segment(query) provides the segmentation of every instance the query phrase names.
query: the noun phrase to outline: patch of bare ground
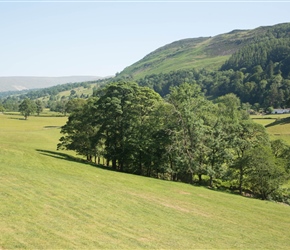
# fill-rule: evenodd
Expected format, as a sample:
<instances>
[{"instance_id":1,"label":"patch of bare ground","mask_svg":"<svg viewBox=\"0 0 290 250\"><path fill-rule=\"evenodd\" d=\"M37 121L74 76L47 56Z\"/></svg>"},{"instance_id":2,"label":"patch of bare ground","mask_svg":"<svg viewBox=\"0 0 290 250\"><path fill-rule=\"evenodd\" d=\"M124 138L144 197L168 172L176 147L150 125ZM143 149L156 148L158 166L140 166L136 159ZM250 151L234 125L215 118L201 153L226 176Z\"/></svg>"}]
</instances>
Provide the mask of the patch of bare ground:
<instances>
[{"instance_id":1,"label":"patch of bare ground","mask_svg":"<svg viewBox=\"0 0 290 250\"><path fill-rule=\"evenodd\" d=\"M184 191L180 191L177 193L185 195L190 195L192 193Z\"/></svg>"},{"instance_id":2,"label":"patch of bare ground","mask_svg":"<svg viewBox=\"0 0 290 250\"><path fill-rule=\"evenodd\" d=\"M193 207L189 204L185 203L179 204L175 204L171 203L169 198L165 200L158 197L148 196L147 196L143 194L139 194L131 192L130 195L143 199L144 199L153 203L156 204L179 211L185 213L190 213L194 215L202 216L206 217L210 217L211 215L206 213L200 209L196 208L198 207ZM186 192L182 194L184 194L186 193L187 195L191 193Z\"/></svg>"},{"instance_id":3,"label":"patch of bare ground","mask_svg":"<svg viewBox=\"0 0 290 250\"><path fill-rule=\"evenodd\" d=\"M196 194L200 197L204 198L209 199L208 195L202 194L200 193Z\"/></svg>"},{"instance_id":4,"label":"patch of bare ground","mask_svg":"<svg viewBox=\"0 0 290 250\"><path fill-rule=\"evenodd\" d=\"M140 237L142 238L138 238L138 241L146 243L146 242L150 242L153 240L146 237ZM1 249L0 248L0 250L1 250Z\"/></svg>"}]
</instances>

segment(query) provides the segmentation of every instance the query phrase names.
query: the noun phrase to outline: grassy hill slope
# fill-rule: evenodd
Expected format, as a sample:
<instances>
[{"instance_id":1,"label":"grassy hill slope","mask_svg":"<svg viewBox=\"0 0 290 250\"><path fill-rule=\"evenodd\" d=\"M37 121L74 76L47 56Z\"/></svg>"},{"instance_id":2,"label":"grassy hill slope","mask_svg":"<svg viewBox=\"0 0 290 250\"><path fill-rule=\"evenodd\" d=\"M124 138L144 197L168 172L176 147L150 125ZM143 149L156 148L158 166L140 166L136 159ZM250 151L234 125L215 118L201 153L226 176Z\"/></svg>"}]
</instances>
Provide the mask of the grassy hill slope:
<instances>
[{"instance_id":1,"label":"grassy hill slope","mask_svg":"<svg viewBox=\"0 0 290 250\"><path fill-rule=\"evenodd\" d=\"M137 79L144 77L146 75L162 73L166 73L182 69L190 69L194 68L196 69L207 68L216 69L220 68L233 53L245 46L259 41L264 38L268 39L274 37L278 34L280 28L283 29L285 24L279 24L273 26L261 27L251 30L234 30L228 33L222 34L212 37L205 37L184 39L164 46L152 52L139 61L124 69L120 74L120 76L132 76Z\"/></svg>"},{"instance_id":2,"label":"grassy hill slope","mask_svg":"<svg viewBox=\"0 0 290 250\"><path fill-rule=\"evenodd\" d=\"M151 53L146 56L141 60L126 68L119 74L122 76L131 75L135 78L140 78L146 75L151 74L155 74L163 72L169 72L173 70L177 70L187 68L197 68L212 67L217 68L223 64L229 57L230 53L226 51L222 51L218 54L209 54L209 47L214 45L213 40L216 39L209 37L202 38L184 39L170 44L160 48Z\"/></svg>"},{"instance_id":3,"label":"grassy hill slope","mask_svg":"<svg viewBox=\"0 0 290 250\"><path fill-rule=\"evenodd\" d=\"M119 173L99 168L73 160L74 155L67 152L55 151L59 136L59 127L65 123L66 117L31 117L26 121L19 116L0 115L0 216L0 249L28 248L33 249L98 249L102 248L129 249L152 248L165 249L196 249L200 248L245 249L289 249L290 206L241 197L230 194L212 191L205 188Z\"/></svg>"}]
</instances>

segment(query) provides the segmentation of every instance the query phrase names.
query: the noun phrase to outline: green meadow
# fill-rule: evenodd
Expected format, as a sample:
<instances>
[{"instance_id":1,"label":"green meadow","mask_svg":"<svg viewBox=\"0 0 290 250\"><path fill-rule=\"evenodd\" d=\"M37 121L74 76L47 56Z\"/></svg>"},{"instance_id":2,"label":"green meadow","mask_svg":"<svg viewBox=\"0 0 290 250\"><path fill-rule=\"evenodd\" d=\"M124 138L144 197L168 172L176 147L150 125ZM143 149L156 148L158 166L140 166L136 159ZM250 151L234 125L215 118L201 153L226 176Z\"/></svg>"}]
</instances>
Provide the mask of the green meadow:
<instances>
[{"instance_id":1,"label":"green meadow","mask_svg":"<svg viewBox=\"0 0 290 250\"><path fill-rule=\"evenodd\" d=\"M27 121L17 115L0 115L0 249L147 249L290 249L290 206L267 201L263 201L211 190L206 188L115 172L83 162L72 152L55 150L60 136L60 128L66 121L66 117L29 117Z\"/></svg>"},{"instance_id":2,"label":"green meadow","mask_svg":"<svg viewBox=\"0 0 290 250\"><path fill-rule=\"evenodd\" d=\"M258 115L254 115L250 117L256 122L266 127L266 129L270 136L271 140L280 139L284 140L286 142L290 145L290 114L275 114L271 115L263 115L265 116Z\"/></svg>"}]
</instances>

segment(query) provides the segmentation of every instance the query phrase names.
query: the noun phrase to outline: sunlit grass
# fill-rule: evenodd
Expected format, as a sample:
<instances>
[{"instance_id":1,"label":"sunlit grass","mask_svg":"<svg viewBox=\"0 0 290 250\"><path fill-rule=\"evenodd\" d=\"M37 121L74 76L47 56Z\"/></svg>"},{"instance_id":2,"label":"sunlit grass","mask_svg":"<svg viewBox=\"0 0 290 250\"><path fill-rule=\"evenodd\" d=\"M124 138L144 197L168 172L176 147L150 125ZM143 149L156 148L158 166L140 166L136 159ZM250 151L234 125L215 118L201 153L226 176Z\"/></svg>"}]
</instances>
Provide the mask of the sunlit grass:
<instances>
[{"instance_id":1,"label":"sunlit grass","mask_svg":"<svg viewBox=\"0 0 290 250\"><path fill-rule=\"evenodd\" d=\"M80 96L83 94L84 95L92 95L93 93L93 89L92 87L88 88L80 87L76 87L78 88L72 89L75 91L75 95ZM71 90L66 90L68 91L63 91L58 94L57 96L60 100L62 96L63 98L63 96L68 98L71 94Z\"/></svg>"},{"instance_id":2,"label":"sunlit grass","mask_svg":"<svg viewBox=\"0 0 290 250\"><path fill-rule=\"evenodd\" d=\"M278 119L290 117L290 116L289 112L288 114L275 114L259 115L251 115L251 118L256 119Z\"/></svg>"},{"instance_id":3,"label":"sunlit grass","mask_svg":"<svg viewBox=\"0 0 290 250\"><path fill-rule=\"evenodd\" d=\"M170 182L110 171L72 160L75 154L56 150L56 145L60 136L60 126L65 123L67 117L29 117L26 122L21 116L0 115L0 221L0 249L98 249L102 248L117 249L226 249L289 249L290 226L290 207L283 205L210 190L181 183Z\"/></svg>"},{"instance_id":4,"label":"sunlit grass","mask_svg":"<svg viewBox=\"0 0 290 250\"><path fill-rule=\"evenodd\" d=\"M289 120L290 114L274 114L272 115L263 115L265 116L257 115L251 115L251 118L256 122L266 127L266 129L269 134L271 140L281 139L288 143L290 146L290 124Z\"/></svg>"}]
</instances>

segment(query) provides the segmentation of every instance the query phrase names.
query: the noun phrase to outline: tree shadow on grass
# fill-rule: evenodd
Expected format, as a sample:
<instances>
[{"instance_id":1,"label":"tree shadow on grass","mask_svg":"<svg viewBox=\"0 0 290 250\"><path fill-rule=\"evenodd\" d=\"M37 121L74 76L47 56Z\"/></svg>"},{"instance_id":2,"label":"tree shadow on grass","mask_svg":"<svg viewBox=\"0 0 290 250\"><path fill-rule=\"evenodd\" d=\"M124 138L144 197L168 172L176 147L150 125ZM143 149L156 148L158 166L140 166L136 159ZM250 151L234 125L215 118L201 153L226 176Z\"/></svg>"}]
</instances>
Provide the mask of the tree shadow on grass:
<instances>
[{"instance_id":1,"label":"tree shadow on grass","mask_svg":"<svg viewBox=\"0 0 290 250\"><path fill-rule=\"evenodd\" d=\"M36 151L43 155L52 157L57 159L61 159L69 161L80 162L84 162L85 164L85 161L84 160L67 154L59 152L52 151L48 150L36 149Z\"/></svg>"},{"instance_id":2,"label":"tree shadow on grass","mask_svg":"<svg viewBox=\"0 0 290 250\"><path fill-rule=\"evenodd\" d=\"M286 118L277 119L273 122L269 124L268 124L264 127L267 127L265 128L277 125L284 125L290 123L290 117L286 117Z\"/></svg>"},{"instance_id":3,"label":"tree shadow on grass","mask_svg":"<svg viewBox=\"0 0 290 250\"><path fill-rule=\"evenodd\" d=\"M53 151L40 149L36 149L36 151L43 155L51 157L58 159L63 160L80 163L103 169L108 170L115 171L110 167L109 167L99 164L95 164L97 163L87 161L87 160L72 156L68 154L60 152Z\"/></svg>"},{"instance_id":4,"label":"tree shadow on grass","mask_svg":"<svg viewBox=\"0 0 290 250\"><path fill-rule=\"evenodd\" d=\"M15 117L9 117L8 119L21 120L28 120L26 119L23 117L24 118Z\"/></svg>"},{"instance_id":5,"label":"tree shadow on grass","mask_svg":"<svg viewBox=\"0 0 290 250\"><path fill-rule=\"evenodd\" d=\"M60 126L44 126L45 129L59 129L62 127Z\"/></svg>"}]
</instances>

